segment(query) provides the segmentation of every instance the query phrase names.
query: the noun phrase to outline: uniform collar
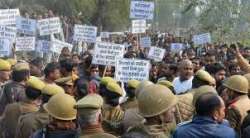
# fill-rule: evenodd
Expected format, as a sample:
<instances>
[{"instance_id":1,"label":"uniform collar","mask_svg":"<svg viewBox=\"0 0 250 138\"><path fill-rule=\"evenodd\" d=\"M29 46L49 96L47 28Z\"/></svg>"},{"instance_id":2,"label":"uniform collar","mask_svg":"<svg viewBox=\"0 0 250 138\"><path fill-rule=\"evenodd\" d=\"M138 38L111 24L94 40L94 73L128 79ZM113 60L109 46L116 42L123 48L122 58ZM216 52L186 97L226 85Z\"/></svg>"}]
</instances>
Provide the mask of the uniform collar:
<instances>
[{"instance_id":1,"label":"uniform collar","mask_svg":"<svg viewBox=\"0 0 250 138\"><path fill-rule=\"evenodd\" d=\"M84 126L82 129L82 134L92 134L105 132L104 131L102 127L101 124L96 124L98 125L92 125Z\"/></svg>"}]
</instances>

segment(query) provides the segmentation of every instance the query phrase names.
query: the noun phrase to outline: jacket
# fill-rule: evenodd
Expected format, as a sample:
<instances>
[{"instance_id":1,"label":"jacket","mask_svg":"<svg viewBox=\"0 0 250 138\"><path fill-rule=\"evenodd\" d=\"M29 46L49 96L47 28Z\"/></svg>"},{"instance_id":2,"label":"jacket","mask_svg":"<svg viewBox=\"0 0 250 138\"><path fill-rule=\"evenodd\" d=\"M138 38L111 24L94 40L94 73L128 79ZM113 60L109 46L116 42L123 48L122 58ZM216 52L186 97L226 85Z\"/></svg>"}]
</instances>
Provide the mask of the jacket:
<instances>
[{"instance_id":1,"label":"jacket","mask_svg":"<svg viewBox=\"0 0 250 138\"><path fill-rule=\"evenodd\" d=\"M250 100L247 95L242 95L244 96L240 96L232 101L228 108L226 112L226 117L230 124L232 128L234 128L239 135L240 135L240 131L243 120L247 115L247 111L249 111L250 109Z\"/></svg>"},{"instance_id":2,"label":"jacket","mask_svg":"<svg viewBox=\"0 0 250 138\"><path fill-rule=\"evenodd\" d=\"M2 114L7 104L8 104L21 101L25 98L25 86L20 83L14 81L10 81L10 82L4 85L3 88L4 86L2 94L0 98L0 115Z\"/></svg>"},{"instance_id":3,"label":"jacket","mask_svg":"<svg viewBox=\"0 0 250 138\"><path fill-rule=\"evenodd\" d=\"M17 103L13 103L6 106L5 110L1 119L1 127L0 129L5 138L14 138L17 124L18 124L18 120L20 116L30 113L38 111L39 108L36 105L28 103L29 102L19 102Z\"/></svg>"},{"instance_id":4,"label":"jacket","mask_svg":"<svg viewBox=\"0 0 250 138\"><path fill-rule=\"evenodd\" d=\"M177 127L177 128L173 135L173 138L236 138L237 136L235 132L232 128L230 128L228 123L226 122L219 124L212 119L213 118L200 116L195 116L191 122L184 123Z\"/></svg>"}]
</instances>

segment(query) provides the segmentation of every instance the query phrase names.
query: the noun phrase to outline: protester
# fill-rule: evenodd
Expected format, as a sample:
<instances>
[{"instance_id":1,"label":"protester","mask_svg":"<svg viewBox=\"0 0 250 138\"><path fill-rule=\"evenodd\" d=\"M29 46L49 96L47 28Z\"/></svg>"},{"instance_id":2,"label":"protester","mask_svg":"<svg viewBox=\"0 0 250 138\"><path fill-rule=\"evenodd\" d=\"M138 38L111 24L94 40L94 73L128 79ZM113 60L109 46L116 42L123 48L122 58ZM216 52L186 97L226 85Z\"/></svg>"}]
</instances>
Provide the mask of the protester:
<instances>
[{"instance_id":1,"label":"protester","mask_svg":"<svg viewBox=\"0 0 250 138\"><path fill-rule=\"evenodd\" d=\"M179 76L174 79L173 82L174 87L176 94L182 94L186 92L192 88L193 72L193 66L191 61L189 60L184 60L180 62L178 68L179 72Z\"/></svg>"},{"instance_id":2,"label":"protester","mask_svg":"<svg viewBox=\"0 0 250 138\"><path fill-rule=\"evenodd\" d=\"M48 63L44 70L44 76L45 74L44 78L44 82L48 84L51 84L56 83L54 81L60 78L61 74L60 76L60 68L59 64L54 62L55 63Z\"/></svg>"},{"instance_id":3,"label":"protester","mask_svg":"<svg viewBox=\"0 0 250 138\"><path fill-rule=\"evenodd\" d=\"M194 116L191 122L188 122L183 124L178 127L174 133L173 137L176 138L193 138L210 137L231 138L236 138L236 134L232 128L230 128L229 124L223 120L225 116L225 106L223 100L216 94L211 93L207 93L200 96L197 100L195 104L196 116Z\"/></svg>"}]
</instances>

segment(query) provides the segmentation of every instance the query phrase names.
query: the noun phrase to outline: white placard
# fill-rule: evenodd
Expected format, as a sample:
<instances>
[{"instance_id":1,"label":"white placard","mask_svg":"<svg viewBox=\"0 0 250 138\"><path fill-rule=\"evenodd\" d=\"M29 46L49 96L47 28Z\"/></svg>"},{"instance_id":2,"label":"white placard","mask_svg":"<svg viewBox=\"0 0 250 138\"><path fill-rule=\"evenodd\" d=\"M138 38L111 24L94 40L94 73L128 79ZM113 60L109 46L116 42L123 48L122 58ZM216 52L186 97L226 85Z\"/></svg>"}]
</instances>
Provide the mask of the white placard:
<instances>
[{"instance_id":1,"label":"white placard","mask_svg":"<svg viewBox=\"0 0 250 138\"><path fill-rule=\"evenodd\" d=\"M73 45L59 40L58 39L54 39L52 42L52 44L51 51L57 53L59 53L60 54L62 49L65 47L69 47L67 48L71 51L73 47Z\"/></svg>"},{"instance_id":2,"label":"white placard","mask_svg":"<svg viewBox=\"0 0 250 138\"><path fill-rule=\"evenodd\" d=\"M132 59L123 58L118 60L117 59L116 66L115 75L115 79L118 81L124 82L128 82L128 80L132 80L133 79L141 81L144 80L148 80L149 78L149 74L150 62L146 60Z\"/></svg>"},{"instance_id":3,"label":"white placard","mask_svg":"<svg viewBox=\"0 0 250 138\"><path fill-rule=\"evenodd\" d=\"M211 37L210 33L203 33L205 34L195 35L193 36L193 40L194 44L199 45L209 43L211 43Z\"/></svg>"},{"instance_id":4,"label":"white placard","mask_svg":"<svg viewBox=\"0 0 250 138\"><path fill-rule=\"evenodd\" d=\"M39 32L41 36L46 35L54 34L59 33L60 33L62 29L61 28L60 18L58 17L54 17L52 18L42 19L37 21L37 24Z\"/></svg>"},{"instance_id":5,"label":"white placard","mask_svg":"<svg viewBox=\"0 0 250 138\"><path fill-rule=\"evenodd\" d=\"M141 37L140 40L140 46L143 47L150 47L151 45L151 38L149 37Z\"/></svg>"},{"instance_id":6,"label":"white placard","mask_svg":"<svg viewBox=\"0 0 250 138\"><path fill-rule=\"evenodd\" d=\"M93 57L92 64L105 65L115 66L116 64L116 60L123 57L125 50L125 46L123 45L111 43L103 42L96 42L95 46L94 51Z\"/></svg>"},{"instance_id":7,"label":"white placard","mask_svg":"<svg viewBox=\"0 0 250 138\"><path fill-rule=\"evenodd\" d=\"M19 9L1 9L0 12L0 25L15 25L16 23L16 17L20 16L20 14Z\"/></svg>"},{"instance_id":8,"label":"white placard","mask_svg":"<svg viewBox=\"0 0 250 138\"><path fill-rule=\"evenodd\" d=\"M36 44L36 51L39 52L47 53L51 51L50 41L44 40L38 40Z\"/></svg>"},{"instance_id":9,"label":"white placard","mask_svg":"<svg viewBox=\"0 0 250 138\"><path fill-rule=\"evenodd\" d=\"M109 38L109 34L110 36L109 32L101 32L100 34L101 38Z\"/></svg>"},{"instance_id":10,"label":"white placard","mask_svg":"<svg viewBox=\"0 0 250 138\"><path fill-rule=\"evenodd\" d=\"M156 47L150 47L149 53L148 54L148 58L151 59L152 59L158 62L161 61L162 61L163 58L165 54L165 49L160 48Z\"/></svg>"},{"instance_id":11,"label":"white placard","mask_svg":"<svg viewBox=\"0 0 250 138\"><path fill-rule=\"evenodd\" d=\"M170 48L171 52L177 53L183 50L184 49L184 45L181 43L171 43L171 50Z\"/></svg>"},{"instance_id":12,"label":"white placard","mask_svg":"<svg viewBox=\"0 0 250 138\"><path fill-rule=\"evenodd\" d=\"M8 39L4 39L0 38L0 57L9 56L11 52L10 53L12 46L10 45L12 45L11 41Z\"/></svg>"},{"instance_id":13,"label":"white placard","mask_svg":"<svg viewBox=\"0 0 250 138\"><path fill-rule=\"evenodd\" d=\"M152 20L154 16L154 2L150 2L138 1L131 1L130 6L130 18L135 19L143 19Z\"/></svg>"},{"instance_id":14,"label":"white placard","mask_svg":"<svg viewBox=\"0 0 250 138\"><path fill-rule=\"evenodd\" d=\"M15 44L16 48L16 51L34 51L35 49L35 37L17 37L16 40L16 46Z\"/></svg>"},{"instance_id":15,"label":"white placard","mask_svg":"<svg viewBox=\"0 0 250 138\"><path fill-rule=\"evenodd\" d=\"M19 17L17 17L16 22L17 32L21 33L22 34L31 35L35 35L36 33L36 20L27 18Z\"/></svg>"},{"instance_id":16,"label":"white placard","mask_svg":"<svg viewBox=\"0 0 250 138\"><path fill-rule=\"evenodd\" d=\"M15 40L16 36L16 28L15 27L7 26L0 26L0 38L8 39L12 41L13 42Z\"/></svg>"},{"instance_id":17,"label":"white placard","mask_svg":"<svg viewBox=\"0 0 250 138\"><path fill-rule=\"evenodd\" d=\"M146 29L146 20L132 20L132 33L145 33Z\"/></svg>"},{"instance_id":18,"label":"white placard","mask_svg":"<svg viewBox=\"0 0 250 138\"><path fill-rule=\"evenodd\" d=\"M80 41L86 42L89 43L95 43L96 41L97 31L97 27L93 26L79 25L75 25L74 30L74 37L73 35L74 40L79 42Z\"/></svg>"}]
</instances>

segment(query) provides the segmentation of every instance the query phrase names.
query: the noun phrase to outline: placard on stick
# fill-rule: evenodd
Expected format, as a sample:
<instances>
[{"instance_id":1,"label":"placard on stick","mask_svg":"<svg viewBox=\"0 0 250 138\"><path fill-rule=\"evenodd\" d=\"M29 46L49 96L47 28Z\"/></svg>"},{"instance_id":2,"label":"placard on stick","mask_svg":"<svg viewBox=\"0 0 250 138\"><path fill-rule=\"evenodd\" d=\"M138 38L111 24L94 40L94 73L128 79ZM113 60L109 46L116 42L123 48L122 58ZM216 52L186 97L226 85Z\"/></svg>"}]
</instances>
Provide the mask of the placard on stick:
<instances>
[{"instance_id":1,"label":"placard on stick","mask_svg":"<svg viewBox=\"0 0 250 138\"><path fill-rule=\"evenodd\" d=\"M154 16L154 2L150 2L138 1L131 1L130 6L130 18L135 19L143 19L152 20Z\"/></svg>"},{"instance_id":2,"label":"placard on stick","mask_svg":"<svg viewBox=\"0 0 250 138\"><path fill-rule=\"evenodd\" d=\"M165 54L165 49L160 48L156 47L150 47L149 53L148 54L148 58L150 59L154 59L152 60L159 62L160 60L161 62Z\"/></svg>"},{"instance_id":3,"label":"placard on stick","mask_svg":"<svg viewBox=\"0 0 250 138\"><path fill-rule=\"evenodd\" d=\"M9 56L11 52L10 53L12 44L11 41L8 39L6 39L0 38L0 57Z\"/></svg>"},{"instance_id":4,"label":"placard on stick","mask_svg":"<svg viewBox=\"0 0 250 138\"><path fill-rule=\"evenodd\" d=\"M177 53L183 50L184 49L184 45L181 43L171 43L171 52Z\"/></svg>"},{"instance_id":5,"label":"placard on stick","mask_svg":"<svg viewBox=\"0 0 250 138\"><path fill-rule=\"evenodd\" d=\"M54 17L52 18L42 19L37 21L38 29L41 36L46 35L48 35L53 34L60 33L62 29L61 27L60 18L58 17Z\"/></svg>"},{"instance_id":6,"label":"placard on stick","mask_svg":"<svg viewBox=\"0 0 250 138\"><path fill-rule=\"evenodd\" d=\"M8 39L12 41L13 42L15 40L16 36L16 28L11 26L1 26L0 24L0 38Z\"/></svg>"},{"instance_id":7,"label":"placard on stick","mask_svg":"<svg viewBox=\"0 0 250 138\"><path fill-rule=\"evenodd\" d=\"M34 51L35 49L35 37L17 37L16 40L16 51Z\"/></svg>"},{"instance_id":8,"label":"placard on stick","mask_svg":"<svg viewBox=\"0 0 250 138\"><path fill-rule=\"evenodd\" d=\"M52 44L51 50L52 52L59 53L60 54L62 49L65 47L68 47L70 51L72 50L73 46L73 45L59 40L57 39L53 39Z\"/></svg>"},{"instance_id":9,"label":"placard on stick","mask_svg":"<svg viewBox=\"0 0 250 138\"><path fill-rule=\"evenodd\" d=\"M0 12L0 25L15 25L16 23L16 17L20 16L20 14L19 9L1 9Z\"/></svg>"},{"instance_id":10,"label":"placard on stick","mask_svg":"<svg viewBox=\"0 0 250 138\"><path fill-rule=\"evenodd\" d=\"M206 44L207 43L211 43L211 37L210 33L203 33L205 34L195 35L193 36L193 40L194 44L199 45Z\"/></svg>"},{"instance_id":11,"label":"placard on stick","mask_svg":"<svg viewBox=\"0 0 250 138\"><path fill-rule=\"evenodd\" d=\"M103 42L97 42L95 45L93 57L92 64L104 65L115 66L116 62L116 60L123 57L125 50L125 46L123 45L111 43Z\"/></svg>"},{"instance_id":12,"label":"placard on stick","mask_svg":"<svg viewBox=\"0 0 250 138\"><path fill-rule=\"evenodd\" d=\"M36 25L36 20L27 18L19 17L17 17L16 22L17 31L22 34L29 35L35 35L36 33L37 26Z\"/></svg>"},{"instance_id":13,"label":"placard on stick","mask_svg":"<svg viewBox=\"0 0 250 138\"><path fill-rule=\"evenodd\" d=\"M124 82L128 82L128 80L132 80L133 79L141 81L144 80L148 80L149 78L149 74L150 62L146 60L132 59L123 58L118 60L117 59L116 66L115 75L115 79L118 81Z\"/></svg>"},{"instance_id":14,"label":"placard on stick","mask_svg":"<svg viewBox=\"0 0 250 138\"><path fill-rule=\"evenodd\" d=\"M74 34L73 39L78 42L81 41L89 43L95 43L96 41L97 31L97 27L93 26L79 25L75 25L74 30Z\"/></svg>"},{"instance_id":15,"label":"placard on stick","mask_svg":"<svg viewBox=\"0 0 250 138\"><path fill-rule=\"evenodd\" d=\"M145 48L146 47L150 47L151 45L151 38L149 37L141 37L140 40L140 46Z\"/></svg>"},{"instance_id":16,"label":"placard on stick","mask_svg":"<svg viewBox=\"0 0 250 138\"><path fill-rule=\"evenodd\" d=\"M146 20L132 20L132 33L145 33L146 31Z\"/></svg>"}]
</instances>

